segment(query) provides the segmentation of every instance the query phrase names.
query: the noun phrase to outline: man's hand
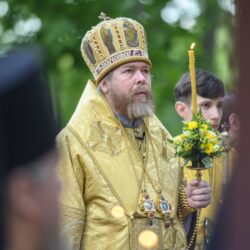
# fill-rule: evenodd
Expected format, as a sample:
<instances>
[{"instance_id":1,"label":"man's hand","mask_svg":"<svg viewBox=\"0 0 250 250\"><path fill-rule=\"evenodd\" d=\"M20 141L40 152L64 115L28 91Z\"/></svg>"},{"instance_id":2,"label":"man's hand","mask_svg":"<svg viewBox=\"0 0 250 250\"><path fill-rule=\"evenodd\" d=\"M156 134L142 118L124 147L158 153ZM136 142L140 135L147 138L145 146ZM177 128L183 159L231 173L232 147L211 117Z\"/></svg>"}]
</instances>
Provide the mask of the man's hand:
<instances>
[{"instance_id":1,"label":"man's hand","mask_svg":"<svg viewBox=\"0 0 250 250\"><path fill-rule=\"evenodd\" d=\"M209 205L211 201L211 189L208 183L204 181L193 180L188 184L186 192L188 205L193 208L198 209L203 208Z\"/></svg>"}]
</instances>

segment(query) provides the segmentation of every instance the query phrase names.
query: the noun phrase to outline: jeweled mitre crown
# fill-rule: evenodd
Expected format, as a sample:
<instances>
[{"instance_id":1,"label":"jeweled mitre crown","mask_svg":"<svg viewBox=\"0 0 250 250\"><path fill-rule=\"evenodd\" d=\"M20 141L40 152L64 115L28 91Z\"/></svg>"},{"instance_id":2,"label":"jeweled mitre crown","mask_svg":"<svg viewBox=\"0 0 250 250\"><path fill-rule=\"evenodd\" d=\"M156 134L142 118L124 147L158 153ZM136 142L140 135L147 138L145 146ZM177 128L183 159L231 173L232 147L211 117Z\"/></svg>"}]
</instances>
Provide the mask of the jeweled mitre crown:
<instances>
[{"instance_id":1,"label":"jeweled mitre crown","mask_svg":"<svg viewBox=\"0 0 250 250\"><path fill-rule=\"evenodd\" d=\"M108 17L103 13L101 13L100 18L104 20L95 26L89 31L85 35L82 40L81 47L82 56L93 75L97 85L105 75L113 69L125 63L136 61L143 61L150 65L152 64L148 56L146 34L142 25L133 19L122 17L114 19Z\"/></svg>"}]
</instances>

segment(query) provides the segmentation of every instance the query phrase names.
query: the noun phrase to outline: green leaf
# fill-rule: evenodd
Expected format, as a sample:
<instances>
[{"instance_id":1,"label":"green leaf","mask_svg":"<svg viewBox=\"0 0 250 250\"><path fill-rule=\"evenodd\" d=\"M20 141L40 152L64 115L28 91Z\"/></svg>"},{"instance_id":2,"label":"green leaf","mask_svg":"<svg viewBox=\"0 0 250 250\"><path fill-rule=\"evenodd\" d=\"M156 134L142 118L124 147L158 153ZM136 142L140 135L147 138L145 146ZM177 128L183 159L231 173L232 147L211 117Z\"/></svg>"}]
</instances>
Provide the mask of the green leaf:
<instances>
[{"instance_id":1,"label":"green leaf","mask_svg":"<svg viewBox=\"0 0 250 250\"><path fill-rule=\"evenodd\" d=\"M210 157L206 157L202 159L202 163L204 164L205 168L209 168L212 167L212 161Z\"/></svg>"}]
</instances>

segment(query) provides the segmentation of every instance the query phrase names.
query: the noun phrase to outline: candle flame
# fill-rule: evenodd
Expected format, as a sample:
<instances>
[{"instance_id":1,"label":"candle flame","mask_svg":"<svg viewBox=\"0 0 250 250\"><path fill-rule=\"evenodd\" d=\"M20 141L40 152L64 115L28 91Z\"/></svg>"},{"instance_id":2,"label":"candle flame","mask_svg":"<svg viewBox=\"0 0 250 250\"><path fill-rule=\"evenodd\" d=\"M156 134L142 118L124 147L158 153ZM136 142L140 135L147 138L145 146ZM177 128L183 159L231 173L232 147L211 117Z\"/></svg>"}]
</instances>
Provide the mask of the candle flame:
<instances>
[{"instance_id":1,"label":"candle flame","mask_svg":"<svg viewBox=\"0 0 250 250\"><path fill-rule=\"evenodd\" d=\"M190 47L191 50L193 50L195 46L195 43L193 42Z\"/></svg>"}]
</instances>

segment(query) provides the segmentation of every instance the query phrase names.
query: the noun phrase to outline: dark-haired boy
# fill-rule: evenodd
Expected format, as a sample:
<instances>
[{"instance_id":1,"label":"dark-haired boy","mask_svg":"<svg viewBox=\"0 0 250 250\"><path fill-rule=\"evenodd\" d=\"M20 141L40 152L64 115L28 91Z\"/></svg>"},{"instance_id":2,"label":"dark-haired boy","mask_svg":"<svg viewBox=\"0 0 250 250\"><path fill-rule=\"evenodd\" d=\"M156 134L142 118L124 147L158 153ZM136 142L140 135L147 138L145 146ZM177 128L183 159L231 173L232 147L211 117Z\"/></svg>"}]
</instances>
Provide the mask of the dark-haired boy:
<instances>
[{"instance_id":1,"label":"dark-haired boy","mask_svg":"<svg viewBox=\"0 0 250 250\"><path fill-rule=\"evenodd\" d=\"M217 208L220 202L222 202L222 188L224 181L224 168L230 169L229 165L224 167L222 157L213 160L214 167L206 170L202 170L202 179L210 183L212 190L212 199L211 204L207 207L202 209L199 215L197 215L197 225L191 224L188 237L190 239L195 236L195 227L197 228L197 232L195 250L206 249L206 246L209 241L211 231ZM197 98L197 102L198 110L200 110L207 121L209 121L214 129L218 130L220 125L223 113L223 100L225 92L223 82L214 75L207 71L200 69L196 70ZM191 91L190 74L186 72L180 79L175 88L174 94L175 96L175 108L177 113L186 121L192 120L193 110L191 96ZM183 177L184 183L195 178L195 172L187 168L183 168ZM187 193L187 199L188 197L188 191ZM190 208L190 214L192 211Z\"/></svg>"}]
</instances>

